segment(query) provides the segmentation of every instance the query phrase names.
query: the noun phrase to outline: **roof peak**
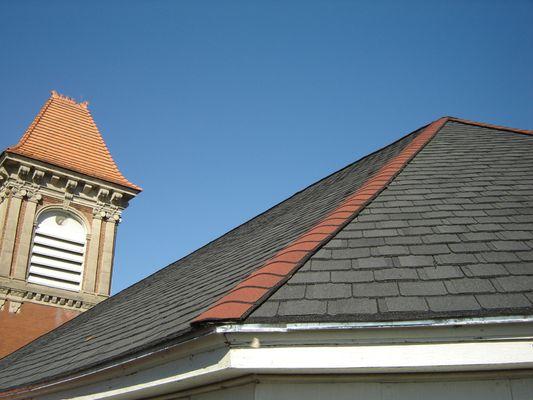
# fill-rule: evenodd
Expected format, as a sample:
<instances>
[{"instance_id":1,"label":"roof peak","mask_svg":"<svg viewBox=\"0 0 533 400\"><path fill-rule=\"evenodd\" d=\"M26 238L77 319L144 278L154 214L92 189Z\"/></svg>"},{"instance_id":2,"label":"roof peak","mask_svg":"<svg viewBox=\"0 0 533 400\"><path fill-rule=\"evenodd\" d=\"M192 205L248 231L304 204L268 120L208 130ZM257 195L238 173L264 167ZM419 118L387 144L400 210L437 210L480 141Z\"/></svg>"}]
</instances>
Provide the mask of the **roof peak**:
<instances>
[{"instance_id":1,"label":"roof peak","mask_svg":"<svg viewBox=\"0 0 533 400\"><path fill-rule=\"evenodd\" d=\"M54 90L51 90L51 94L50 98L60 100L66 102L70 104L79 106L85 109L88 109L89 102L87 101L77 102L74 98L61 94Z\"/></svg>"},{"instance_id":2,"label":"roof peak","mask_svg":"<svg viewBox=\"0 0 533 400\"><path fill-rule=\"evenodd\" d=\"M141 188L128 181L121 173L111 155L89 110L87 101L79 102L52 89L50 96L16 145L10 147L5 151L41 161L135 190L140 192Z\"/></svg>"}]
</instances>

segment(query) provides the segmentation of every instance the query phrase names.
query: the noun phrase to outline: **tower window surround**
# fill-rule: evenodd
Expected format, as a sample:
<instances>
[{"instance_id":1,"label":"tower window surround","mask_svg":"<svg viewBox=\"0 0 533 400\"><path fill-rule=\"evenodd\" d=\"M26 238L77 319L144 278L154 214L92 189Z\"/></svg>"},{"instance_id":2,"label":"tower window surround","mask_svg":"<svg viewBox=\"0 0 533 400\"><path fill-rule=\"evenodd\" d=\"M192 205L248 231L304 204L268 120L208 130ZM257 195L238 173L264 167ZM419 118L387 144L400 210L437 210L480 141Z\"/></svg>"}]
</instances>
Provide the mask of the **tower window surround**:
<instances>
[{"instance_id":1,"label":"tower window surround","mask_svg":"<svg viewBox=\"0 0 533 400\"><path fill-rule=\"evenodd\" d=\"M28 271L27 282L72 291L80 291L83 279L84 264L87 236L87 229L81 219L72 212L56 209L51 209L45 211L38 216L30 252L30 257Z\"/></svg>"}]
</instances>

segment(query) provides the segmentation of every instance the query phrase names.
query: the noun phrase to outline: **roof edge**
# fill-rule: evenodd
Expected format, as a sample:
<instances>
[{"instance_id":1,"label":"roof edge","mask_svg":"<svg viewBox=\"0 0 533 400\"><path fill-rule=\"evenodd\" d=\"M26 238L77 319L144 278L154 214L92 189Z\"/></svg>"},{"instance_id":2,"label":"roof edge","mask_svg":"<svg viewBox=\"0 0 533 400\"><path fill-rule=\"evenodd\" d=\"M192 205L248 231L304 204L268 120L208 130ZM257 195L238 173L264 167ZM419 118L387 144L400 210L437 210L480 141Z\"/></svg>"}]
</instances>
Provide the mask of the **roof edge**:
<instances>
[{"instance_id":1,"label":"roof edge","mask_svg":"<svg viewBox=\"0 0 533 400\"><path fill-rule=\"evenodd\" d=\"M351 221L386 187L451 118L443 117L426 126L402 151L383 166L335 209L308 231L287 246L242 281L205 311L193 320L190 324L243 320L277 289L281 286L315 253Z\"/></svg>"},{"instance_id":2,"label":"roof edge","mask_svg":"<svg viewBox=\"0 0 533 400\"><path fill-rule=\"evenodd\" d=\"M445 117L450 121L457 122L470 125L487 128L491 129L500 130L524 134L533 135L533 130L520 129L516 128L509 127L491 124L464 119L450 116Z\"/></svg>"}]
</instances>

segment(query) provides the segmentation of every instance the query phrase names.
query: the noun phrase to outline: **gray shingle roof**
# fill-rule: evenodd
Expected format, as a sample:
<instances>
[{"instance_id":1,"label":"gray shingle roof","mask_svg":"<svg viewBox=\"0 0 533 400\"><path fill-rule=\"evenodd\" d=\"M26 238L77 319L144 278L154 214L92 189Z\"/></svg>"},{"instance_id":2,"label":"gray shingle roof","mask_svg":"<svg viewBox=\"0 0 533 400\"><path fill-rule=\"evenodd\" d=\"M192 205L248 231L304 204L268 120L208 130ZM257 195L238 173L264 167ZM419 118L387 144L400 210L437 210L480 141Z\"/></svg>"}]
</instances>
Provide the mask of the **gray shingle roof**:
<instances>
[{"instance_id":1,"label":"gray shingle roof","mask_svg":"<svg viewBox=\"0 0 533 400\"><path fill-rule=\"evenodd\" d=\"M452 122L448 122L432 140L382 192L351 222L317 253L310 258L292 278L249 316L247 322L380 320L532 313L533 307L533 136Z\"/></svg>"},{"instance_id":2,"label":"gray shingle roof","mask_svg":"<svg viewBox=\"0 0 533 400\"><path fill-rule=\"evenodd\" d=\"M236 284L289 243L312 227L353 192L385 163L400 152L417 135L417 131L393 144L360 160L314 184L283 202L182 259L110 298L57 329L0 361L0 388L10 388L48 380L78 371L92 368L131 353L183 336L192 330L190 322Z\"/></svg>"},{"instance_id":3,"label":"gray shingle roof","mask_svg":"<svg viewBox=\"0 0 533 400\"><path fill-rule=\"evenodd\" d=\"M533 313L533 153L533 136L455 122L448 122L439 132L390 184L351 222L309 259L288 281L249 316L245 322L316 321L416 319L431 317ZM0 388L9 388L46 381L82 370L88 370L133 353L196 333L191 321L272 256L308 230L338 206L377 170L397 154L417 135L418 131L320 181L186 257L114 296L54 331L0 361Z\"/></svg>"}]
</instances>

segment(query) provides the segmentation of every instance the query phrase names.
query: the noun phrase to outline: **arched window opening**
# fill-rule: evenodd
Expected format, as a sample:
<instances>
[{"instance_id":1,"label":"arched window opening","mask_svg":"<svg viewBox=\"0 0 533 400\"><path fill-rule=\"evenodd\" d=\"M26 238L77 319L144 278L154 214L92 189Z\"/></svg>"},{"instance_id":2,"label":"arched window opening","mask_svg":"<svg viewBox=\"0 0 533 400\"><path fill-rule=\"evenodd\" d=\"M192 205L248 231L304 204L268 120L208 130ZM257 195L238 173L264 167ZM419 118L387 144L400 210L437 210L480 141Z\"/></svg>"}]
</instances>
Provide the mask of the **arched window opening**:
<instances>
[{"instance_id":1,"label":"arched window opening","mask_svg":"<svg viewBox=\"0 0 533 400\"><path fill-rule=\"evenodd\" d=\"M79 292L81 286L86 239L86 228L74 214L60 210L50 210L42 213L38 219L31 251L27 282Z\"/></svg>"}]
</instances>

